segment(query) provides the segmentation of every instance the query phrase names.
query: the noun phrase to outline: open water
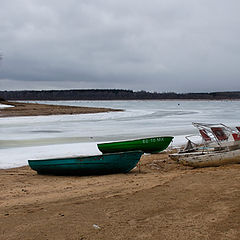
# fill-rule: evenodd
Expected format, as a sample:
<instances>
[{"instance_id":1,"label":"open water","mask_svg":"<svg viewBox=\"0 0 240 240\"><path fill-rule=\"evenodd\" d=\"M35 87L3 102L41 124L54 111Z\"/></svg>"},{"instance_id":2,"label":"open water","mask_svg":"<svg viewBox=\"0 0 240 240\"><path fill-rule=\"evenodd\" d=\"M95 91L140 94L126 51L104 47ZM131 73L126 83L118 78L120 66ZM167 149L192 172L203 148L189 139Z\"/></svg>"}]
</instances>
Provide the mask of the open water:
<instances>
[{"instance_id":1,"label":"open water","mask_svg":"<svg viewBox=\"0 0 240 240\"><path fill-rule=\"evenodd\" d=\"M63 102L41 102L43 103L93 107L106 107L123 109L123 112L114 112L93 114L71 115L46 116L28 117L0 118L0 168L9 168L27 165L27 159L36 159L77 155L87 154L99 154L96 143L108 141L131 139L144 137L157 136L174 136L174 140L170 147L175 147L185 143L185 135L197 134L197 130L192 126L192 122L213 123L223 123L231 127L240 126L240 101L65 101Z\"/></svg>"}]
</instances>

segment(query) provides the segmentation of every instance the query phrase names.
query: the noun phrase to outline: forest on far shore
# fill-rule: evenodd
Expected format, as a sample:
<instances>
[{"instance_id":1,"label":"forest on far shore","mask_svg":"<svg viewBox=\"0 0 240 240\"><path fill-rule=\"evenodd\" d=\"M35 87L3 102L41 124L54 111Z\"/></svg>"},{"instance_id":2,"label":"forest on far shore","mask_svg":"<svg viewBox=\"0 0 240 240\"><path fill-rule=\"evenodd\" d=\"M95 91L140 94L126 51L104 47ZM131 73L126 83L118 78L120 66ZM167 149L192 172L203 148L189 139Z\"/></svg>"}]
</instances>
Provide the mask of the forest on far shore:
<instances>
[{"instance_id":1,"label":"forest on far shore","mask_svg":"<svg viewBox=\"0 0 240 240\"><path fill-rule=\"evenodd\" d=\"M155 92L139 91L116 89L83 89L77 90L42 90L38 91L32 90L10 91L0 91L0 101L7 100L50 100L54 101L59 100L235 100L240 99L240 91L213 92L207 93L185 93L165 92L161 93Z\"/></svg>"}]
</instances>

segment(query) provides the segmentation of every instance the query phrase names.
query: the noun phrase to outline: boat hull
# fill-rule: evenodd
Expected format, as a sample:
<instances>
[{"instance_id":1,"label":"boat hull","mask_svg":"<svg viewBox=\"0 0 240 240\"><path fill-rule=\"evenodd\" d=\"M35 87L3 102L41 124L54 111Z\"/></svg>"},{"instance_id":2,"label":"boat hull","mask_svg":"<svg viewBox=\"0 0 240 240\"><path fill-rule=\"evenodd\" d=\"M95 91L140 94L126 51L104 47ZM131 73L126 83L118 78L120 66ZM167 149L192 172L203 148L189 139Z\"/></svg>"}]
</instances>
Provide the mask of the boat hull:
<instances>
[{"instance_id":1,"label":"boat hull","mask_svg":"<svg viewBox=\"0 0 240 240\"><path fill-rule=\"evenodd\" d=\"M164 150L168 147L171 142L173 138L172 136L165 136L161 137L156 137L140 139L124 141L113 142L97 144L99 149L102 153L110 153L128 151L140 150L146 153L155 153L160 152Z\"/></svg>"},{"instance_id":2,"label":"boat hull","mask_svg":"<svg viewBox=\"0 0 240 240\"><path fill-rule=\"evenodd\" d=\"M221 152L216 152L208 153L200 155L193 156L189 156L185 158L180 158L178 161L184 165L198 168L196 167L215 167L223 165L230 164L240 163L240 149L237 150Z\"/></svg>"},{"instance_id":3,"label":"boat hull","mask_svg":"<svg viewBox=\"0 0 240 240\"><path fill-rule=\"evenodd\" d=\"M168 156L173 160L178 162L182 159L185 159L189 157L194 157L199 155L203 155L203 153L201 152L192 152L188 153L177 153L169 154Z\"/></svg>"},{"instance_id":4,"label":"boat hull","mask_svg":"<svg viewBox=\"0 0 240 240\"><path fill-rule=\"evenodd\" d=\"M82 156L62 158L53 159L33 160L28 160L29 166L40 174L70 175L95 175L117 173L127 173L135 167L139 161L143 152L141 151L133 151L129 152L123 152L119 153L98 155L90 156Z\"/></svg>"}]
</instances>

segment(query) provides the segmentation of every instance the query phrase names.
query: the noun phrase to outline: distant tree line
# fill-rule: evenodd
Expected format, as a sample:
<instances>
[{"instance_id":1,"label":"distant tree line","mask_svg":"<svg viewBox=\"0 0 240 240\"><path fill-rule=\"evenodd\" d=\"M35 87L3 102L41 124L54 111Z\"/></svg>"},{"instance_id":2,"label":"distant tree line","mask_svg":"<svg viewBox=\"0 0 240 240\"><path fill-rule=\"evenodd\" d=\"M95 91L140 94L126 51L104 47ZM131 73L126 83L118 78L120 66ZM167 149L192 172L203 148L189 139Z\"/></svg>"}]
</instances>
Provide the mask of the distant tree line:
<instances>
[{"instance_id":1,"label":"distant tree line","mask_svg":"<svg viewBox=\"0 0 240 240\"><path fill-rule=\"evenodd\" d=\"M199 93L183 93L167 92L159 93L155 92L139 91L128 90L116 89L84 89L82 90L51 90L31 91L27 90L19 91L0 91L0 100L37 100L155 100L175 100L180 99L205 100L209 100L240 99L240 91L228 92L221 92Z\"/></svg>"}]
</instances>

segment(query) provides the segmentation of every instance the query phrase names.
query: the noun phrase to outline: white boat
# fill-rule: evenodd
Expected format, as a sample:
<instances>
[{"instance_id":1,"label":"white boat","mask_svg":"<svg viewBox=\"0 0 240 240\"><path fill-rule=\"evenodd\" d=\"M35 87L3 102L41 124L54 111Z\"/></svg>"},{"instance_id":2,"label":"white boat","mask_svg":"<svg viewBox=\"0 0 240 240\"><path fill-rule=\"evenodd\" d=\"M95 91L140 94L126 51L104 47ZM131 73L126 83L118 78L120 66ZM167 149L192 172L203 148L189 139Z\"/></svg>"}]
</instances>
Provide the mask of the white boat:
<instances>
[{"instance_id":1,"label":"white boat","mask_svg":"<svg viewBox=\"0 0 240 240\"><path fill-rule=\"evenodd\" d=\"M202 138L202 143L198 144L191 141L189 136L186 137L188 141L184 149L180 150L178 153L170 154L169 157L174 160L185 165L195 167L219 166L221 165L233 163L240 163L240 128L236 127L237 130L230 128L223 124L207 124L193 123L194 126L198 128L200 135Z\"/></svg>"},{"instance_id":2,"label":"white boat","mask_svg":"<svg viewBox=\"0 0 240 240\"><path fill-rule=\"evenodd\" d=\"M215 150L223 149L228 147L232 147L235 149L238 144L240 148L240 127L236 127L236 129L231 128L221 123L215 124L208 124L198 123L192 122L193 126L197 128L199 132L201 137L202 137L203 145L209 148L215 148Z\"/></svg>"}]
</instances>

